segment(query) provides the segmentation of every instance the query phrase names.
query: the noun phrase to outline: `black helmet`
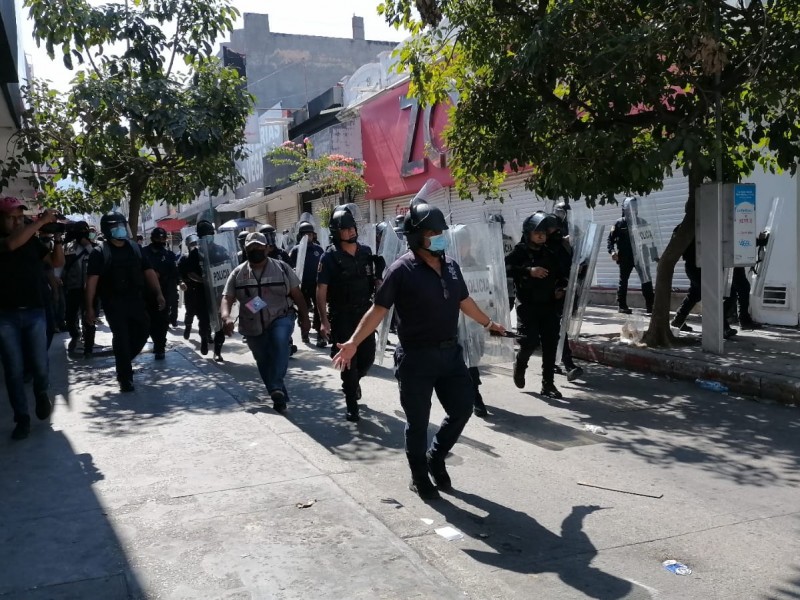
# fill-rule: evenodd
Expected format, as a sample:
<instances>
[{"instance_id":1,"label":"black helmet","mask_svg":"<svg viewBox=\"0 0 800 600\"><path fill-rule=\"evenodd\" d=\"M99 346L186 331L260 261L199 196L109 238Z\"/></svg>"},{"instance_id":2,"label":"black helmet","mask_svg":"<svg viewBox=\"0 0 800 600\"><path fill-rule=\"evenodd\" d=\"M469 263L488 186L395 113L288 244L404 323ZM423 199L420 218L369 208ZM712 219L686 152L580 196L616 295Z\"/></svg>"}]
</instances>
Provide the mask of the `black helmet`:
<instances>
[{"instance_id":1,"label":"black helmet","mask_svg":"<svg viewBox=\"0 0 800 600\"><path fill-rule=\"evenodd\" d=\"M633 213L633 215L638 215L638 198L631 196L624 198L622 208L623 216L626 216L626 211L630 210L629 211Z\"/></svg>"},{"instance_id":2,"label":"black helmet","mask_svg":"<svg viewBox=\"0 0 800 600\"><path fill-rule=\"evenodd\" d=\"M553 226L552 220L551 216L541 211L537 211L537 212L527 217L523 223L523 239L527 242L529 233L536 231L546 233L549 227Z\"/></svg>"},{"instance_id":3,"label":"black helmet","mask_svg":"<svg viewBox=\"0 0 800 600\"><path fill-rule=\"evenodd\" d=\"M443 231L449 229L442 211L424 201L416 200L412 200L409 210L404 219L403 230L406 236L410 249L415 250L422 247L422 232L426 230L435 231Z\"/></svg>"},{"instance_id":4,"label":"black helmet","mask_svg":"<svg viewBox=\"0 0 800 600\"><path fill-rule=\"evenodd\" d=\"M314 226L310 223L306 221L299 223L298 229L298 233L300 234L315 233Z\"/></svg>"},{"instance_id":5,"label":"black helmet","mask_svg":"<svg viewBox=\"0 0 800 600\"><path fill-rule=\"evenodd\" d=\"M197 221L196 230L197 235L201 238L207 236L215 234L215 230L214 226L210 221L206 220Z\"/></svg>"},{"instance_id":6,"label":"black helmet","mask_svg":"<svg viewBox=\"0 0 800 600\"><path fill-rule=\"evenodd\" d=\"M388 226L386 222L381 222L376 225L376 236L382 236L385 232Z\"/></svg>"},{"instance_id":7,"label":"black helmet","mask_svg":"<svg viewBox=\"0 0 800 600\"><path fill-rule=\"evenodd\" d=\"M267 224L265 224L259 228L258 232L263 234L266 235L269 233L276 234L276 229L273 225Z\"/></svg>"},{"instance_id":8,"label":"black helmet","mask_svg":"<svg viewBox=\"0 0 800 600\"><path fill-rule=\"evenodd\" d=\"M394 230L399 234L403 233L404 229L404 225L405 215L403 214L398 214L394 219Z\"/></svg>"},{"instance_id":9,"label":"black helmet","mask_svg":"<svg viewBox=\"0 0 800 600\"><path fill-rule=\"evenodd\" d=\"M505 220L502 214L498 213L494 213L496 214L490 214L487 219L489 223L497 223L501 224L501 226L505 224Z\"/></svg>"},{"instance_id":10,"label":"black helmet","mask_svg":"<svg viewBox=\"0 0 800 600\"><path fill-rule=\"evenodd\" d=\"M246 231L241 231L237 236L237 240L239 243L243 243L248 235L249 235L249 232L245 230Z\"/></svg>"},{"instance_id":11,"label":"black helmet","mask_svg":"<svg viewBox=\"0 0 800 600\"><path fill-rule=\"evenodd\" d=\"M346 206L339 206L334 210L329 223L329 228L333 238L333 243L338 243L342 241L340 236L341 230L352 228L357 229L357 225L354 217L351 211Z\"/></svg>"},{"instance_id":12,"label":"black helmet","mask_svg":"<svg viewBox=\"0 0 800 600\"><path fill-rule=\"evenodd\" d=\"M166 230L160 227L156 227L151 231L151 235L150 237L151 241L155 241L157 239L162 240L166 240L167 236Z\"/></svg>"},{"instance_id":13,"label":"black helmet","mask_svg":"<svg viewBox=\"0 0 800 600\"><path fill-rule=\"evenodd\" d=\"M120 225L127 226L127 220L124 215L118 212L109 212L101 217L100 225L101 231L106 238L107 239L112 239L111 230Z\"/></svg>"}]
</instances>

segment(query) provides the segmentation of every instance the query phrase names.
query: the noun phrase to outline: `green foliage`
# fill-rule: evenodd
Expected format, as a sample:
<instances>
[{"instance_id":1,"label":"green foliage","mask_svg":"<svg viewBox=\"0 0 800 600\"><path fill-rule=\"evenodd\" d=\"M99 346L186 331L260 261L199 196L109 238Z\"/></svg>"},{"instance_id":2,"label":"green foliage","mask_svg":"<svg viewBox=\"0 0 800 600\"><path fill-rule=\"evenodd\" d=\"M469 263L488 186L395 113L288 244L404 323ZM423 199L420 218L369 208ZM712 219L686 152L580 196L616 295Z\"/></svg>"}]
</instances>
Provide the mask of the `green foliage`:
<instances>
[{"instance_id":1,"label":"green foliage","mask_svg":"<svg viewBox=\"0 0 800 600\"><path fill-rule=\"evenodd\" d=\"M460 97L446 134L459 195L469 197L474 185L482 194L497 195L504 171L530 167L529 187L544 197L585 198L590 204L612 200L617 193L644 194L659 188L675 164L687 173L691 168L697 181L714 176L714 157L723 155L723 180L736 181L750 174L758 163L770 170L796 170L800 147L800 4L795 0L647 0L386 0L379 8L389 22L418 34L400 49L400 68L410 72L413 93L426 103L442 100L455 88ZM717 92L722 100L719 124L714 101ZM721 128L721 147L715 132Z\"/></svg>"},{"instance_id":2,"label":"green foliage","mask_svg":"<svg viewBox=\"0 0 800 600\"><path fill-rule=\"evenodd\" d=\"M294 182L307 182L323 196L350 194L354 195L367 193L368 186L362 176L366 163L362 160L338 154L323 154L319 156L314 156L314 149L310 139L306 137L302 144L289 141L271 150L267 155L267 159L274 165L287 165L292 167L293 173L287 178Z\"/></svg>"},{"instance_id":3,"label":"green foliage","mask_svg":"<svg viewBox=\"0 0 800 600\"><path fill-rule=\"evenodd\" d=\"M50 204L69 202L102 210L126 197L130 200L132 228L136 226L141 203L164 201L174 204L189 201L204 189L216 194L241 182L233 162L245 157L243 130L254 100L234 69L224 67L211 55L216 38L231 29L238 13L228 0L133 0L128 4L93 5L85 0L24 0L34 22L34 35L38 44L44 44L51 58L60 53L67 69L77 69L69 92L60 93L41 81L33 81L24 91L30 109L24 116L24 127L13 137L13 147L1 165L2 185L26 165L45 165L56 174L52 180L39 182ZM55 187L58 180L69 177L85 184L86 194L74 189L68 195ZM181 72L176 71L176 60L186 65Z\"/></svg>"}]
</instances>

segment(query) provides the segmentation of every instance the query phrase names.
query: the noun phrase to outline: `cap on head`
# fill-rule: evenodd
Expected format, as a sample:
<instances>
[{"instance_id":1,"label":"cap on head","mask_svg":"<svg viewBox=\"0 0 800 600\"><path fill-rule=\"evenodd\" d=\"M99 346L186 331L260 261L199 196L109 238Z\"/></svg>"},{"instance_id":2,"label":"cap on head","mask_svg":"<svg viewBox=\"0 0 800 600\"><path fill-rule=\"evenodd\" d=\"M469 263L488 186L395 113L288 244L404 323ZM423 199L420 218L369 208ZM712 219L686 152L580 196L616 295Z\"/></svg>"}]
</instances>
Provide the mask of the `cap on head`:
<instances>
[{"instance_id":1,"label":"cap on head","mask_svg":"<svg viewBox=\"0 0 800 600\"><path fill-rule=\"evenodd\" d=\"M5 197L0 197L0 213L9 214L16 211L21 208L26 210L26 205L21 199L14 197L9 196Z\"/></svg>"},{"instance_id":2,"label":"cap on head","mask_svg":"<svg viewBox=\"0 0 800 600\"><path fill-rule=\"evenodd\" d=\"M264 234L256 232L252 232L247 235L245 242L245 248L251 246L258 245L266 247L268 245L267 240Z\"/></svg>"}]
</instances>

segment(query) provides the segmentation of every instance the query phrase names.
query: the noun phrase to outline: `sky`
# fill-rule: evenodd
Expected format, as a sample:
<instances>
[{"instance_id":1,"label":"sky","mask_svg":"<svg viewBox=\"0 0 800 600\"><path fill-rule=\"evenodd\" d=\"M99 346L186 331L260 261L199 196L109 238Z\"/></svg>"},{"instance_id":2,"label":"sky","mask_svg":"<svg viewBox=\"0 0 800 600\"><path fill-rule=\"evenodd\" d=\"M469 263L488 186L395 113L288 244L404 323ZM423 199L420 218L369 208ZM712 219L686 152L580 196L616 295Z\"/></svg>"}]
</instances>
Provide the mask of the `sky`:
<instances>
[{"instance_id":1,"label":"sky","mask_svg":"<svg viewBox=\"0 0 800 600\"><path fill-rule=\"evenodd\" d=\"M232 4L242 13L248 12L270 14L270 31L278 33L300 34L352 38L352 15L364 17L366 38L372 40L401 41L407 37L407 32L394 30L377 13L376 7L381 0L294 0L290 2L273 0L233 0ZM32 61L35 77L51 80L58 89L66 89L75 72L68 71L59 58L54 62L50 60L43 48L38 48L32 36L32 23L27 17L27 10L23 9L25 19L22 24L24 49ZM109 0L88 0L93 5L107 4ZM240 17L237 27L243 25ZM120 4L123 0L110 0Z\"/></svg>"}]
</instances>

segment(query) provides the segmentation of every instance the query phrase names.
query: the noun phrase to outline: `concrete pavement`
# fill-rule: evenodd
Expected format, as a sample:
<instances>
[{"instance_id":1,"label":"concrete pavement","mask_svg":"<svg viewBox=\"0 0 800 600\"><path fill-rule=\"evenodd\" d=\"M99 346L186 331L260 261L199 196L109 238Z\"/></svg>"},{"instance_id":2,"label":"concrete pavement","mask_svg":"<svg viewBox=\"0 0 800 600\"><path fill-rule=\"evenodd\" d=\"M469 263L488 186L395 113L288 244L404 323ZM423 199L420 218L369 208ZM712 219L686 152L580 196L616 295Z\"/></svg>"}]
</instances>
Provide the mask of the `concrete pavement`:
<instances>
[{"instance_id":1,"label":"concrete pavement","mask_svg":"<svg viewBox=\"0 0 800 600\"><path fill-rule=\"evenodd\" d=\"M154 363L149 353L138 359L137 393L123 396L114 391L112 362L53 362L62 395L51 428L36 422L31 439L17 444L0 439L0 598L456 598L796 598L800 595L799 414L795 409L706 392L689 383L590 364L584 378L571 384L556 378L566 398L560 402L537 397L539 362L532 361L526 391L516 390L505 367L484 369L483 393L491 413L487 419L472 419L448 461L457 493L426 505L407 490L407 468L402 448L403 418L390 368L375 367L364 383L364 417L359 424L346 423L337 373L330 369L328 351L302 345L291 363L288 385L292 400L285 418L271 411L249 353L237 338L226 344L226 364L218 366L194 353L197 345L172 336L166 363ZM690 576L676 576L661 566L666 559L681 560L694 570ZM449 542L434 531L447 525L456 528L464 537ZM589 434L585 425L603 426L608 435ZM432 423L444 415L434 400ZM314 499L309 509L295 506Z\"/></svg>"}]
</instances>

